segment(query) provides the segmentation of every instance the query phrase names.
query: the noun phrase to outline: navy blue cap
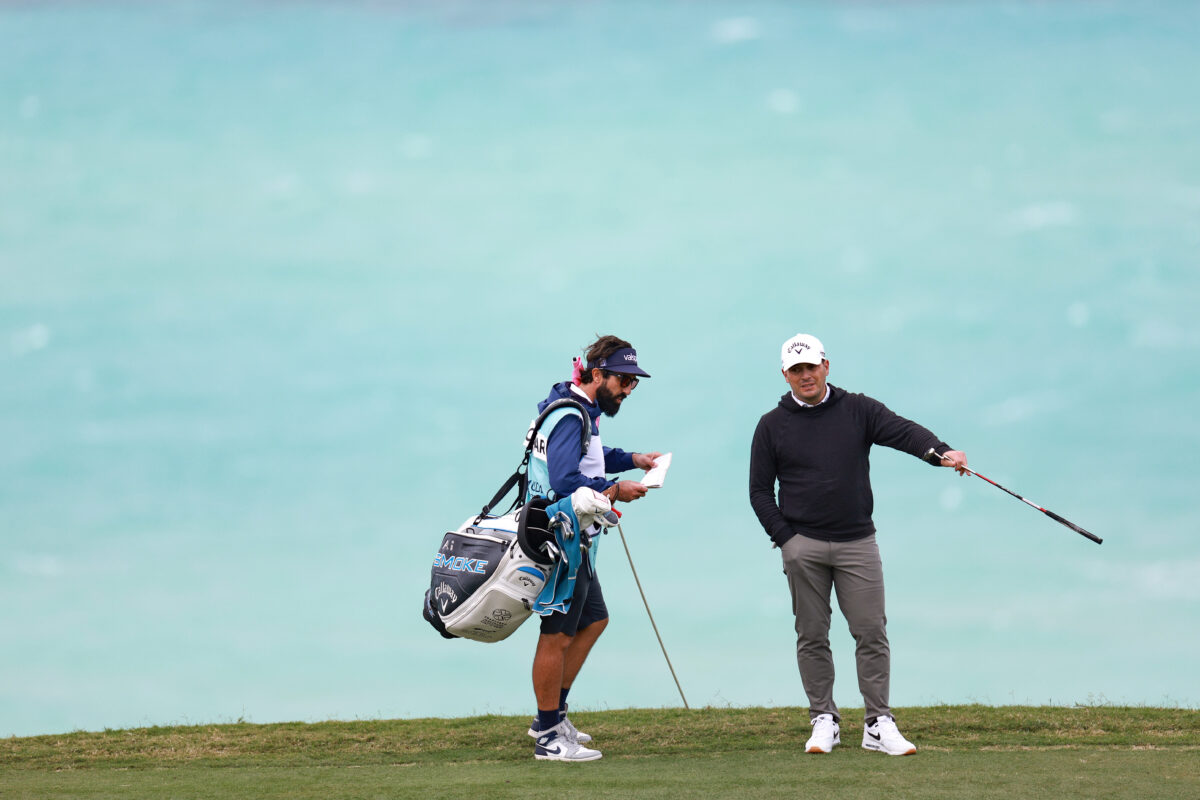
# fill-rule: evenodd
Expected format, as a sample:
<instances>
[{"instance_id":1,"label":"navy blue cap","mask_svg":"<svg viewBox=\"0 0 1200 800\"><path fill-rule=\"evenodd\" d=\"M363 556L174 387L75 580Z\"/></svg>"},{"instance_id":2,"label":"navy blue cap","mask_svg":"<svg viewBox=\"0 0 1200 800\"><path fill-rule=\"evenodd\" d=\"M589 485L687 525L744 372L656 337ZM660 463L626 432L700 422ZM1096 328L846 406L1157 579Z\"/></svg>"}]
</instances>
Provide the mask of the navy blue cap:
<instances>
[{"instance_id":1,"label":"navy blue cap","mask_svg":"<svg viewBox=\"0 0 1200 800\"><path fill-rule=\"evenodd\" d=\"M641 369L638 365L636 350L632 348L623 348L616 351L607 357L596 362L589 362L588 368L598 368L607 370L611 372L635 375L645 377L651 377L650 374Z\"/></svg>"}]
</instances>

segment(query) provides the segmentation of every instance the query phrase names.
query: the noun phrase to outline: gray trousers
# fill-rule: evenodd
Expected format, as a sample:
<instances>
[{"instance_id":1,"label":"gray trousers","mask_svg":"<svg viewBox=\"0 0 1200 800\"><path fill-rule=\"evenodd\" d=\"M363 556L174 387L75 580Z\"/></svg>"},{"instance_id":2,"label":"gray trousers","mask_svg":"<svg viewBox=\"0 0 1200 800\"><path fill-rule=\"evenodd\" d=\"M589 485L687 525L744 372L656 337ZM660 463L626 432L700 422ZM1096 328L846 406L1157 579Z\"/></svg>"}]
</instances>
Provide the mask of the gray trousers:
<instances>
[{"instance_id":1,"label":"gray trousers","mask_svg":"<svg viewBox=\"0 0 1200 800\"><path fill-rule=\"evenodd\" d=\"M889 715L890 651L887 637L882 567L875 536L849 542L824 542L796 534L782 546L783 564L790 588L797 636L797 662L810 707L810 718L827 713L841 719L833 699L834 663L829 642L831 618L830 591L835 589L838 603L856 643L856 660L859 685L868 719L885 714Z\"/></svg>"}]
</instances>

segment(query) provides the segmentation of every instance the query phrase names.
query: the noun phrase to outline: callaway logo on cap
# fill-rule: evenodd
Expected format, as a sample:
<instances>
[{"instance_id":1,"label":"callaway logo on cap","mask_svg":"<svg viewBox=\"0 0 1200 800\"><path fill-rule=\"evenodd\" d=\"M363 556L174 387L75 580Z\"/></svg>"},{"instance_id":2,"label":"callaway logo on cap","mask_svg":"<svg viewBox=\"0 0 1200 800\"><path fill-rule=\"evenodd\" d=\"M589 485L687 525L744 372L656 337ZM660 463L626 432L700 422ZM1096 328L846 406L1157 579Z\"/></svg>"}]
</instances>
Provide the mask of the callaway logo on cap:
<instances>
[{"instance_id":1,"label":"callaway logo on cap","mask_svg":"<svg viewBox=\"0 0 1200 800\"><path fill-rule=\"evenodd\" d=\"M782 369L786 370L798 363L821 364L826 358L823 344L815 337L808 334L797 334L783 344L781 353Z\"/></svg>"}]
</instances>

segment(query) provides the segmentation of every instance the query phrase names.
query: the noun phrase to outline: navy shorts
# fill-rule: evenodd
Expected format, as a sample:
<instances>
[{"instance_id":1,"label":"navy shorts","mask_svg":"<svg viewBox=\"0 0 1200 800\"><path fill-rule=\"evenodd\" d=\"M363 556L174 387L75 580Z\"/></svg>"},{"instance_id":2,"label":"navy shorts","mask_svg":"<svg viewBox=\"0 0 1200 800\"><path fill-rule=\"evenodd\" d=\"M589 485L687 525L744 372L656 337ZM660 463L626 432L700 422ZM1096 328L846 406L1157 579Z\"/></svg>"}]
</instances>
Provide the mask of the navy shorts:
<instances>
[{"instance_id":1,"label":"navy shorts","mask_svg":"<svg viewBox=\"0 0 1200 800\"><path fill-rule=\"evenodd\" d=\"M555 634L560 633L572 636L593 623L609 618L598 578L591 569L581 566L577 573L575 588L569 609L566 613L554 613L541 617L541 634Z\"/></svg>"}]
</instances>

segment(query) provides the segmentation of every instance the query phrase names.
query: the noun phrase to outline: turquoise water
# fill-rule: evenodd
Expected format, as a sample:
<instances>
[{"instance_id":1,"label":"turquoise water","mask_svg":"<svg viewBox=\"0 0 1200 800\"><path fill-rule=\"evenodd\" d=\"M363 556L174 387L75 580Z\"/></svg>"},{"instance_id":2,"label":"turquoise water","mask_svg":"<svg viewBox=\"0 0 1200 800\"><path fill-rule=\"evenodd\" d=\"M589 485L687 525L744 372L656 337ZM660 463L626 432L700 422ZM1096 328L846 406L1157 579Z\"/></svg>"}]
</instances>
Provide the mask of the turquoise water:
<instances>
[{"instance_id":1,"label":"turquoise water","mask_svg":"<svg viewBox=\"0 0 1200 800\"><path fill-rule=\"evenodd\" d=\"M606 443L676 453L666 488L627 508L624 531L690 705L802 705L785 580L745 497L750 433L781 393L778 344L800 330L823 338L834 384L875 396L967 452L980 471L1105 537L1100 548L991 487L882 449L873 457L877 522L888 582L894 704L1106 702L1200 706L1200 511L1197 506L1200 380L1200 10L1192 3L359 3L6 3L0 22L0 736L177 723L448 716L531 711L532 623L499 645L441 641L417 611L439 536L480 506L515 465L532 407L597 331L632 339L652 375L604 430ZM618 542L610 536L600 563L613 622L571 696L578 709L679 704ZM837 620L838 703L859 706L850 639Z\"/></svg>"}]
</instances>

